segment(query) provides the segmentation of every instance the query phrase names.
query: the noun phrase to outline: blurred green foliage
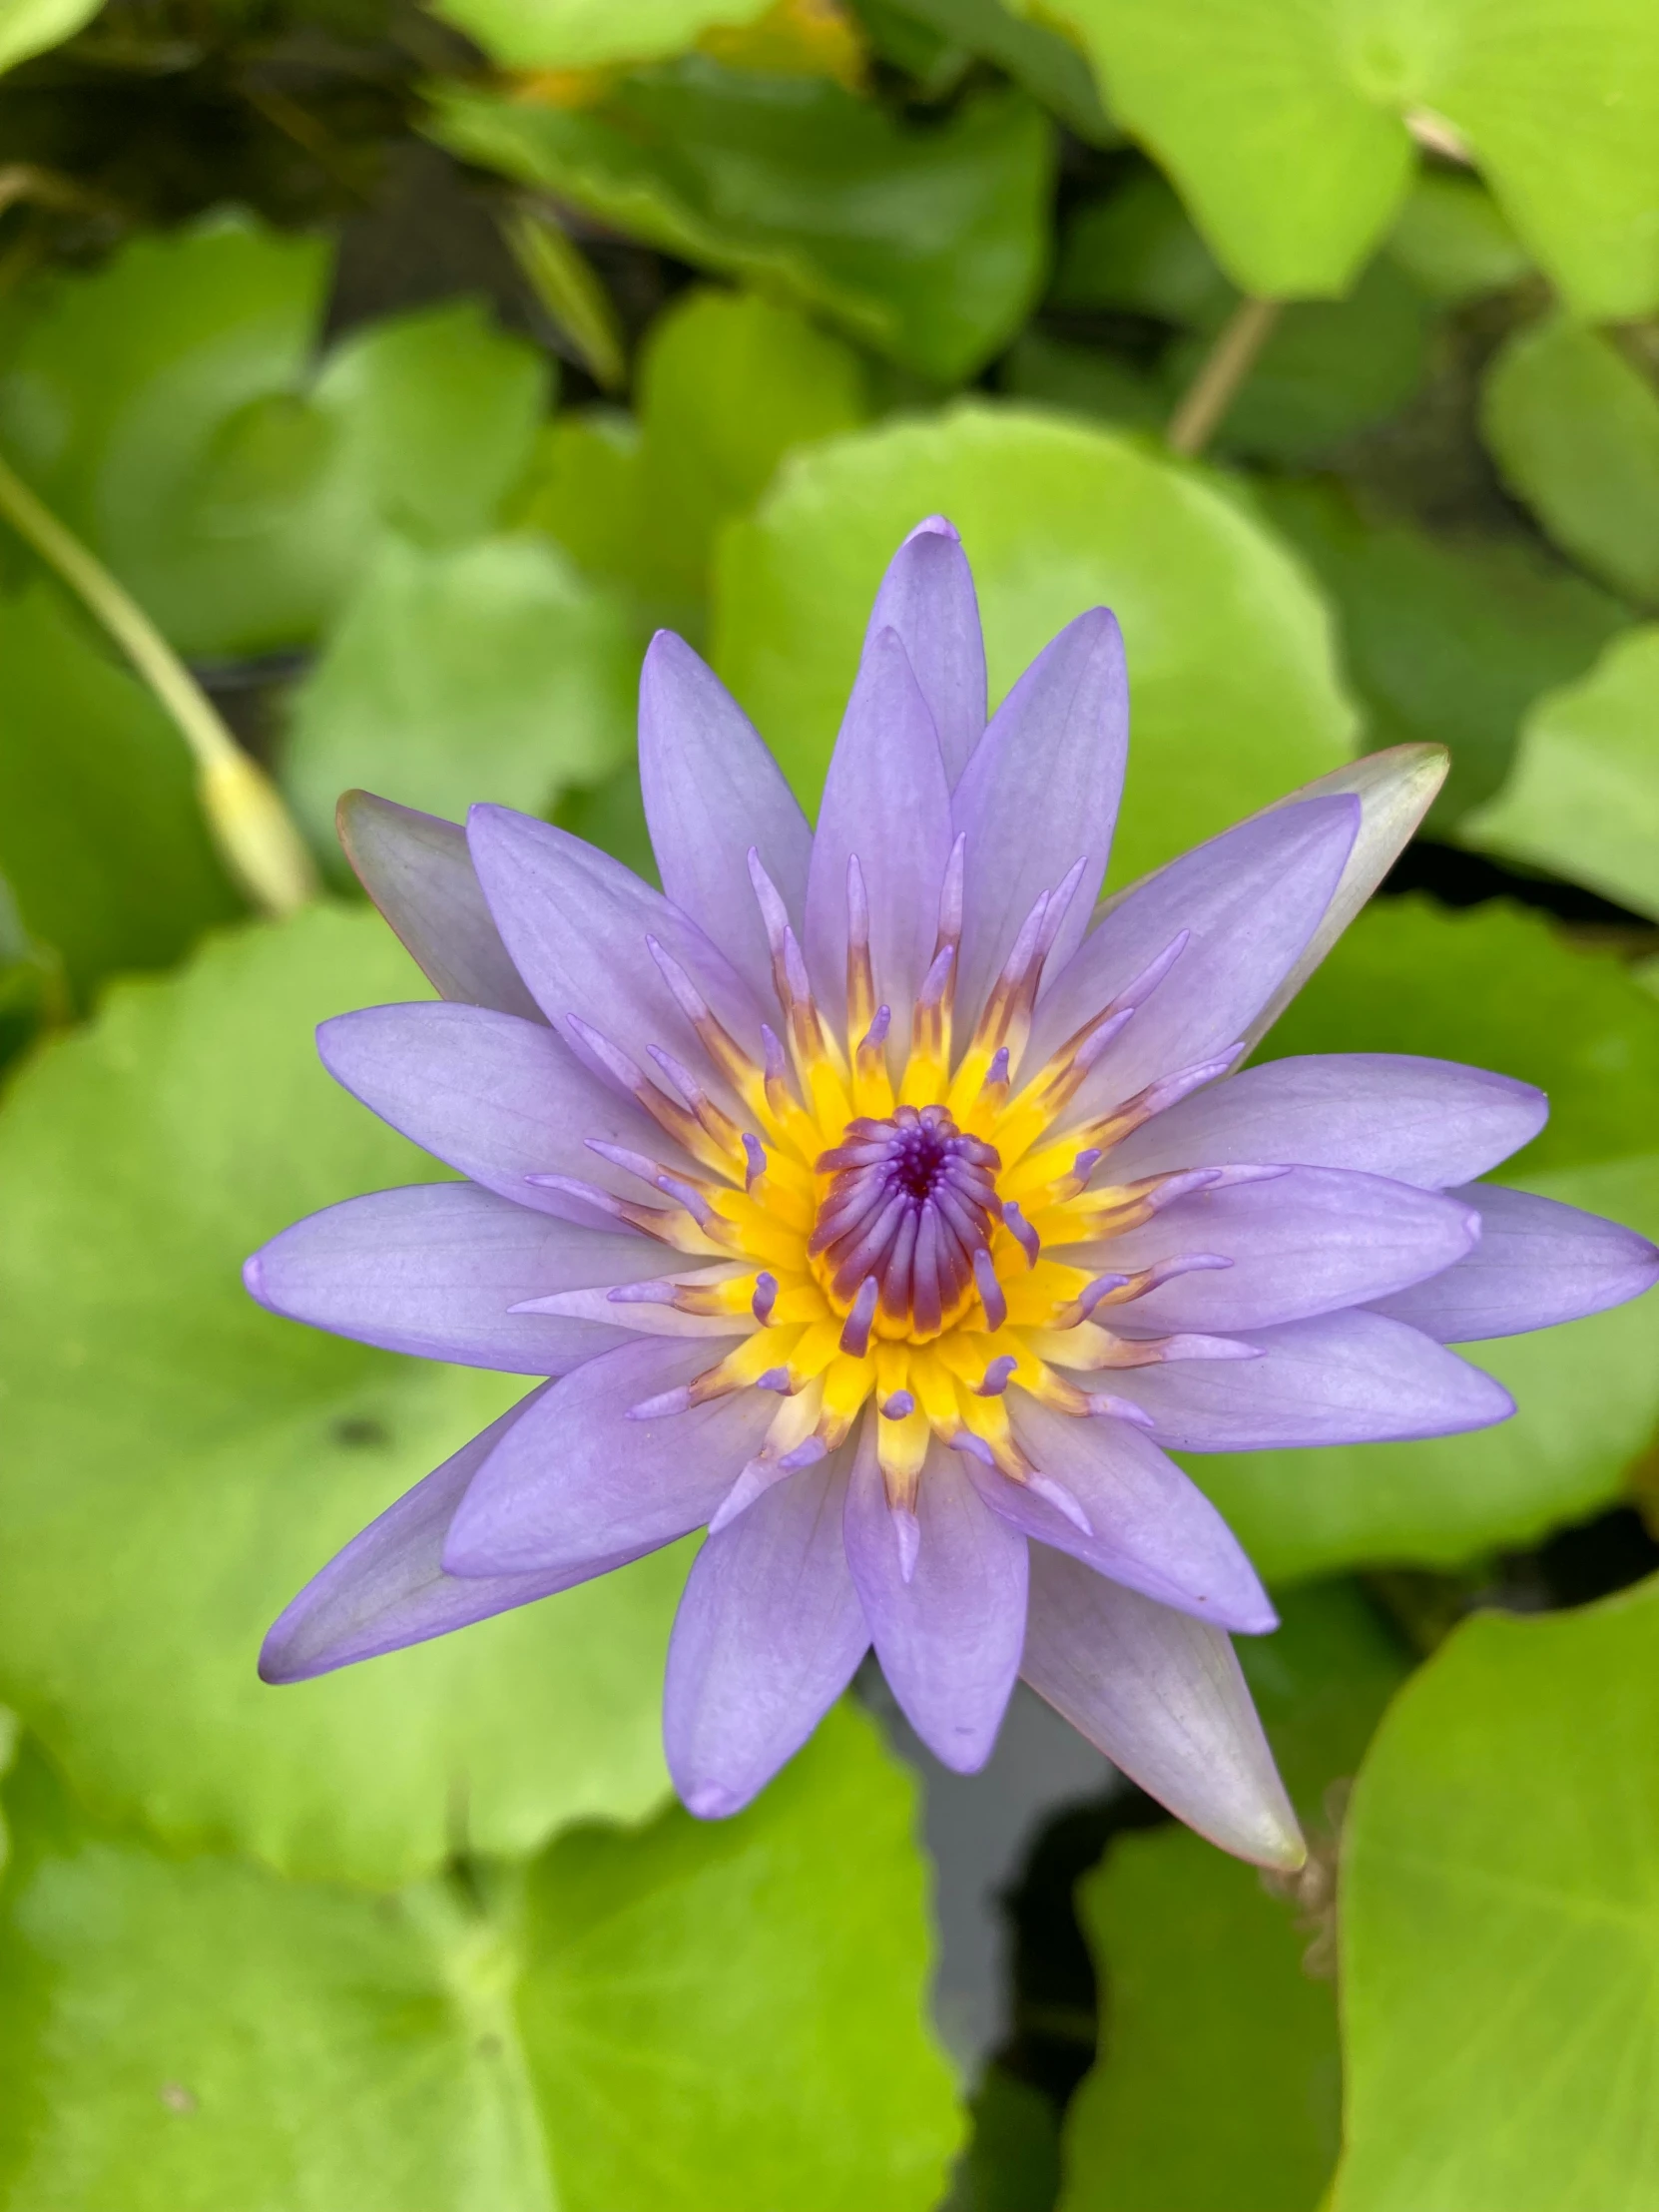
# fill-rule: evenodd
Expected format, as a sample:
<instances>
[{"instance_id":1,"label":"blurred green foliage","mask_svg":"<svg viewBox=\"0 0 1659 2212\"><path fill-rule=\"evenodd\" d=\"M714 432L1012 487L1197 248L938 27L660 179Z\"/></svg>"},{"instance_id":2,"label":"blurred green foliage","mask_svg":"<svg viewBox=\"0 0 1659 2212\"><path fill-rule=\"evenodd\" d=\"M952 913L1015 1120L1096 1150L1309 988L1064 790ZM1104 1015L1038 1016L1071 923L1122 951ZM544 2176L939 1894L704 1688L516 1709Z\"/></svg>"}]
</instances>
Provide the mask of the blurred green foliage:
<instances>
[{"instance_id":1,"label":"blurred green foliage","mask_svg":"<svg viewBox=\"0 0 1659 2212\"><path fill-rule=\"evenodd\" d=\"M657 1705L687 1547L458 1636L277 1693L253 1673L263 1628L332 1549L519 1393L509 1379L410 1362L276 1321L240 1290L242 1256L293 1217L358 1190L445 1173L349 1102L314 1063L318 1018L427 988L344 876L330 823L349 784L455 819L481 798L547 815L653 875L631 740L639 657L659 624L705 647L815 805L877 577L920 516L950 514L976 567L995 699L1054 630L1099 600L1125 625L1135 739L1114 884L1367 749L1428 739L1452 758L1426 836L1278 1023L1264 1052L1401 1051L1483 1063L1545 1087L1552 1119L1505 1176L1659 1234L1659 21L1643 0L1387 0L1359 14L1328 0L0 0L0 453L146 614L276 778L331 883L329 900L280 924L250 919L217 854L183 738L86 609L0 523L0 1606L11 1855L0 1897L0 2210L761 2212L1312 2212L1337 2165L1329 2212L1528 2212L1648 2201L1653 1588L1557 1618L1472 1620L1416 1675L1382 1607L1441 1623L1479 1586L1543 1603L1562 1530L1652 1492L1659 1355L1648 1305L1473 1351L1518 1398L1513 1422L1437 1442L1190 1458L1280 1594L1285 1626L1242 1657L1317 1859L1293 1900L1174 1828L1117 1837L1078 1893L1100 1992L1095 2065L1045 2076L1023 2028L976 2082L952 2083L924 2020L930 1910L910 1786L850 1710L736 1822L704 1828L668 1806ZM1195 456L1169 451L1169 424L1255 296L1278 311ZM1300 1961L1342 1936L1343 2009ZM1624 1581L1649 1557L1628 1514L1609 1528Z\"/></svg>"},{"instance_id":2,"label":"blurred green foliage","mask_svg":"<svg viewBox=\"0 0 1659 2212\"><path fill-rule=\"evenodd\" d=\"M1622 632L1583 680L1539 700L1525 723L1512 777L1470 830L1473 840L1517 859L1588 884L1615 902L1659 919L1659 748L1655 735L1655 704L1659 699L1659 626Z\"/></svg>"},{"instance_id":3,"label":"blurred green foliage","mask_svg":"<svg viewBox=\"0 0 1659 2212\"><path fill-rule=\"evenodd\" d=\"M1053 165L1050 129L1039 108L1012 91L980 94L928 130L907 130L826 78L761 76L695 58L634 75L594 107L577 110L455 89L438 100L431 129L449 150L545 191L694 265L773 289L830 318L923 377L950 383L973 372L1013 334L1034 303L1044 267L1044 215Z\"/></svg>"}]
</instances>

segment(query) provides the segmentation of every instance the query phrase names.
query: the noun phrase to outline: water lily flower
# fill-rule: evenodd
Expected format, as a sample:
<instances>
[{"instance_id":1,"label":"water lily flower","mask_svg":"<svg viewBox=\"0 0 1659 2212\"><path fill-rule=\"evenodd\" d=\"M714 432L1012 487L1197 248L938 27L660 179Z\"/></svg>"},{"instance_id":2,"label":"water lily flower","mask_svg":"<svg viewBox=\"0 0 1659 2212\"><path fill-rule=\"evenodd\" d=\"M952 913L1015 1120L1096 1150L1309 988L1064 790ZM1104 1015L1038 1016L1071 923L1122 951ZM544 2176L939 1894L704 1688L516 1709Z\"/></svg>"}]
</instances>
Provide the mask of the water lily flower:
<instances>
[{"instance_id":1,"label":"water lily flower","mask_svg":"<svg viewBox=\"0 0 1659 2212\"><path fill-rule=\"evenodd\" d=\"M1539 1130L1546 1100L1523 1082L1436 1060L1374 1054L1243 1064L1277 1013L1371 893L1438 788L1444 756L1416 745L1358 761L1214 838L1098 907L1125 767L1128 693L1118 624L1096 608L1053 639L990 718L974 586L954 530L935 517L905 539L881 584L814 831L745 714L682 640L659 634L642 672L639 769L663 892L569 833L496 805L475 807L464 830L356 793L342 803L342 836L364 884L441 995L325 1022L320 1054L346 1089L465 1179L356 1197L285 1230L247 1265L250 1291L274 1312L400 1353L549 1379L385 1513L318 1574L270 1631L261 1669L274 1682L319 1674L547 1596L706 1527L673 1630L664 1697L667 1761L683 1803L703 1817L739 1810L807 1739L871 1647L915 1732L952 1769L982 1766L1019 1675L1133 1778L1216 1844L1267 1865L1296 1866L1304 1849L1229 1640L1276 1625L1268 1594L1216 1509L1168 1454L1443 1435L1505 1418L1508 1393L1448 1346L1543 1327L1633 1298L1659 1275L1655 1248L1610 1222L1476 1180Z\"/></svg>"}]
</instances>

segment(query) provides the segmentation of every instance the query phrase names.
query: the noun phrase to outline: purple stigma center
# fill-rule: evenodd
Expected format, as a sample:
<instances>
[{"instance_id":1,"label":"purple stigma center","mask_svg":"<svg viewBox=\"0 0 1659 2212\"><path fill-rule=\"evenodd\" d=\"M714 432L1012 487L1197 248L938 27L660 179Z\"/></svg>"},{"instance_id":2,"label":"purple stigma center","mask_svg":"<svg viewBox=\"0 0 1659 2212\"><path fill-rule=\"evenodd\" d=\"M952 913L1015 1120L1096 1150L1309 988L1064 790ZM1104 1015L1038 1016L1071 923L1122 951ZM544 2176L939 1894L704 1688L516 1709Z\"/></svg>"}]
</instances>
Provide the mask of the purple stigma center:
<instances>
[{"instance_id":1,"label":"purple stigma center","mask_svg":"<svg viewBox=\"0 0 1659 2212\"><path fill-rule=\"evenodd\" d=\"M823 1282L841 1311L849 1311L866 1281L873 1279L877 1290L877 1325L917 1341L936 1335L957 1315L975 1289L975 1254L988 1251L993 1227L1000 1214L994 1180L1001 1163L994 1147L960 1131L944 1106L899 1106L886 1118L861 1117L849 1123L838 1146L819 1157L818 1171L830 1177L808 1247Z\"/></svg>"}]
</instances>

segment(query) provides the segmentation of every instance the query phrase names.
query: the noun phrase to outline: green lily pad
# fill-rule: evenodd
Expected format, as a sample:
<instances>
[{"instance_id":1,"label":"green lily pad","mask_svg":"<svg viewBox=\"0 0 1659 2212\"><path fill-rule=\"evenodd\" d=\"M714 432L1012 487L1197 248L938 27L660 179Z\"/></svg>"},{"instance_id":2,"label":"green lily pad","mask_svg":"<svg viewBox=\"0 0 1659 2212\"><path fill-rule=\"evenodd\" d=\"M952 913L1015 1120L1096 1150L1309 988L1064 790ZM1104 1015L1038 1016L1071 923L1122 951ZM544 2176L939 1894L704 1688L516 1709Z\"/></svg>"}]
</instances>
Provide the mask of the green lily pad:
<instances>
[{"instance_id":1,"label":"green lily pad","mask_svg":"<svg viewBox=\"0 0 1659 2212\"><path fill-rule=\"evenodd\" d=\"M1296 1929L1293 1906L1265 1891L1258 1870L1224 1855L1184 1828L1172 1827L1117 1838L1102 1865L1079 1884L1078 1903L1104 1991L1104 2050L1067 2111L1059 2212L1314 2212L1338 2149L1341 2075L1334 1988L1301 1968L1310 1937Z\"/></svg>"},{"instance_id":2,"label":"green lily pad","mask_svg":"<svg viewBox=\"0 0 1659 2212\"><path fill-rule=\"evenodd\" d=\"M1546 692L1581 677L1630 618L1624 604L1520 540L1440 539L1407 524L1372 521L1335 485L1262 480L1251 488L1268 516L1312 566L1340 615L1348 673L1367 710L1369 745L1378 748L1414 740L1444 744L1451 753L1451 772L1429 818L1441 830L1490 797L1504 780L1527 709Z\"/></svg>"},{"instance_id":3,"label":"green lily pad","mask_svg":"<svg viewBox=\"0 0 1659 2212\"><path fill-rule=\"evenodd\" d=\"M39 584L0 606L0 858L25 935L55 956L71 1001L84 1006L103 977L119 970L166 967L180 958L203 929L235 918L244 908L210 840L197 795L194 765L182 735L146 689L115 661L54 588Z\"/></svg>"},{"instance_id":4,"label":"green lily pad","mask_svg":"<svg viewBox=\"0 0 1659 2212\"><path fill-rule=\"evenodd\" d=\"M1448 306L1514 286L1532 273L1531 261L1489 193L1474 176L1428 169L1418 176L1389 235L1385 251L1423 291Z\"/></svg>"},{"instance_id":5,"label":"green lily pad","mask_svg":"<svg viewBox=\"0 0 1659 2212\"><path fill-rule=\"evenodd\" d=\"M334 806L341 791L358 786L431 814L458 821L472 802L491 801L545 815L566 788L597 782L632 757L641 643L625 609L540 539L523 536L480 541L458 552L429 552L388 537L294 699L282 778L299 818L323 850L332 845Z\"/></svg>"},{"instance_id":6,"label":"green lily pad","mask_svg":"<svg viewBox=\"0 0 1659 2212\"><path fill-rule=\"evenodd\" d=\"M103 0L0 0L0 71L7 70L70 39L98 13Z\"/></svg>"},{"instance_id":7,"label":"green lily pad","mask_svg":"<svg viewBox=\"0 0 1659 2212\"><path fill-rule=\"evenodd\" d=\"M484 533L527 460L546 396L546 367L530 346L495 329L475 301L452 302L357 329L319 367L313 363L332 260L323 241L281 238L241 217L220 216L174 234L138 238L98 271L55 278L29 316L0 380L0 442L49 505L112 569L181 650L200 657L245 654L308 641L342 600L386 525L442 545Z\"/></svg>"},{"instance_id":8,"label":"green lily pad","mask_svg":"<svg viewBox=\"0 0 1659 2212\"><path fill-rule=\"evenodd\" d=\"M1268 1036L1261 1057L1360 1050L1418 1053L1480 1064L1540 1085L1552 1099L1550 1123L1493 1178L1626 1223L1650 1237L1659 1235L1659 1154L1654 1151L1652 1101L1659 1078L1659 1007L1615 958L1572 949L1540 918L1497 904L1449 914L1420 899L1384 899L1364 913ZM1520 1409L1510 1421L1465 1436L1302 1450L1190 1456L1188 1469L1216 1501L1269 1579L1289 1579L1379 1560L1451 1567L1497 1545L1520 1544L1613 1502L1659 1420L1659 1302L1651 1298L1559 1328L1462 1350L1509 1388Z\"/></svg>"},{"instance_id":9,"label":"green lily pad","mask_svg":"<svg viewBox=\"0 0 1659 2212\"><path fill-rule=\"evenodd\" d=\"M958 2130L948 2074L921 2023L927 1942L922 1865L912 1840L913 1790L859 1715L841 1713L754 1808L716 1828L671 1810L639 1834L597 1828L563 1840L522 1871L488 1865L384 1899L283 1882L233 1858L171 1861L78 1815L32 1756L7 1790L18 1844L0 1919L0 2033L9 2091L0 2125L0 2174L16 2212L121 2204L125 2212L223 2212L228 2205L349 2205L363 2212L609 2212L646 2203L665 2212L775 2212L809 2182L822 2212L927 2212Z\"/></svg>"},{"instance_id":10,"label":"green lily pad","mask_svg":"<svg viewBox=\"0 0 1659 2212\"><path fill-rule=\"evenodd\" d=\"M962 58L977 56L993 63L1045 105L1080 138L1093 145L1110 145L1122 137L1104 112L1090 67L1077 42L1063 31L1049 14L1026 14L1003 5L1001 0L901 0L881 9L878 20L896 14L922 26Z\"/></svg>"},{"instance_id":11,"label":"green lily pad","mask_svg":"<svg viewBox=\"0 0 1659 2212\"><path fill-rule=\"evenodd\" d=\"M1578 314L1594 317L1637 316L1659 301L1659 234L1649 221L1659 157L1659 22L1644 0L1607 0L1590 15L1573 0L1544 0L1522 13L1479 0L1444 0L1432 9L1386 0L1358 16L1338 0L1289 9L1276 0L1066 0L1064 14L1094 59L1110 113L1153 152L1178 185L1228 273L1248 291L1281 297L1344 292L1401 209L1414 161L1404 118L1425 110L1462 134L1506 219Z\"/></svg>"},{"instance_id":12,"label":"green lily pad","mask_svg":"<svg viewBox=\"0 0 1659 2212\"><path fill-rule=\"evenodd\" d=\"M1062 309L1119 308L1190 328L1217 328L1239 297L1173 188L1161 174L1142 168L1104 198L1086 201L1067 214L1049 300Z\"/></svg>"},{"instance_id":13,"label":"green lily pad","mask_svg":"<svg viewBox=\"0 0 1659 2212\"><path fill-rule=\"evenodd\" d=\"M986 2068L970 2103L971 2131L953 2175L951 2189L938 2212L1053 2212L1060 2185L1059 2115L1051 2097L993 2060Z\"/></svg>"},{"instance_id":14,"label":"green lily pad","mask_svg":"<svg viewBox=\"0 0 1659 2212\"><path fill-rule=\"evenodd\" d=\"M463 1837L481 1852L527 1852L574 1818L644 1814L666 1793L658 1717L662 1659L686 1560L677 1551L450 1637L309 1683L271 1690L254 1673L262 1633L288 1598L354 1532L522 1393L523 1380L402 1359L277 1320L246 1298L238 1271L245 1255L297 1216L360 1191L443 1173L334 1086L313 1057L313 1024L351 1006L427 995L420 978L375 914L315 907L288 923L221 936L176 978L115 986L95 1024L41 1052L13 1081L0 1116L0 1211L4 1212L6 1482L0 1489L0 1540L28 1564L0 1614L0 1691L43 1738L86 1800L184 1847L230 1844L288 1873L396 1885L435 1868Z\"/></svg>"},{"instance_id":15,"label":"green lily pad","mask_svg":"<svg viewBox=\"0 0 1659 2212\"><path fill-rule=\"evenodd\" d=\"M701 635L713 543L722 523L753 508L788 451L862 424L869 412L864 363L846 342L816 325L801 309L751 295L694 286L655 321L640 353L637 422L612 407L560 414L545 430L536 463L515 509L514 521L546 532L593 574L629 592L644 620Z\"/></svg>"},{"instance_id":16,"label":"green lily pad","mask_svg":"<svg viewBox=\"0 0 1659 2212\"><path fill-rule=\"evenodd\" d=\"M998 366L997 387L1011 398L1103 420L1122 429L1161 432L1170 412L1170 400L1163 381L1104 348L1059 336L1035 323L1022 332Z\"/></svg>"},{"instance_id":17,"label":"green lily pad","mask_svg":"<svg viewBox=\"0 0 1659 2212\"><path fill-rule=\"evenodd\" d=\"M766 735L805 805L815 808L881 571L907 529L933 511L953 519L976 575L994 702L1063 624L1096 602L1114 606L1124 629L1136 715L1128 781L1112 876L1120 883L1349 758L1355 718L1337 679L1326 612L1297 565L1200 471L1174 464L1122 435L1013 407L963 403L928 421L903 421L833 441L791 462L753 517L728 529L718 561L713 633L715 662Z\"/></svg>"},{"instance_id":18,"label":"green lily pad","mask_svg":"<svg viewBox=\"0 0 1659 2212\"><path fill-rule=\"evenodd\" d=\"M1526 721L1513 773L1494 802L1463 828L1466 840L1588 885L1617 902L1659 919L1659 625L1630 630L1613 642L1585 680L1539 701Z\"/></svg>"},{"instance_id":19,"label":"green lily pad","mask_svg":"<svg viewBox=\"0 0 1659 2212\"><path fill-rule=\"evenodd\" d=\"M1648 604L1659 603L1659 389L1612 337L1560 319L1518 333L1500 351L1488 375L1482 406L1482 430L1506 478L1557 544L1616 589Z\"/></svg>"},{"instance_id":20,"label":"green lily pad","mask_svg":"<svg viewBox=\"0 0 1659 2212\"><path fill-rule=\"evenodd\" d=\"M1183 1829L1120 1837L1079 1889L1079 1905L1104 1991L1102 2052L1067 2112L1063 2212L1150 2206L1171 2212L1312 2212L1336 2156L1340 2080L1336 2006L1328 1969L1313 1978L1300 1962L1320 1928L1267 1892L1257 1871L1228 1858ZM1238 1649L1282 1773L1317 1849L1328 1851L1329 1792L1356 1772L1378 1721L1408 1668L1400 1645L1353 1582L1332 1582L1288 1591L1280 1601L1282 1625L1271 1637L1240 1639Z\"/></svg>"},{"instance_id":21,"label":"green lily pad","mask_svg":"<svg viewBox=\"0 0 1659 2212\"><path fill-rule=\"evenodd\" d=\"M1026 317L1041 280L1053 156L1052 130L1040 110L1014 90L985 92L925 130L904 125L826 78L773 76L727 68L696 55L622 79L600 105L579 111L517 101L448 84L435 91L429 131L453 154L548 192L634 238L822 312L896 361L943 383L968 377L1005 344Z\"/></svg>"},{"instance_id":22,"label":"green lily pad","mask_svg":"<svg viewBox=\"0 0 1659 2212\"><path fill-rule=\"evenodd\" d=\"M437 11L468 34L496 62L510 69L578 70L622 62L638 62L681 53L707 30L753 23L772 4L772 0L630 0L626 7L617 7L612 0L445 0Z\"/></svg>"},{"instance_id":23,"label":"green lily pad","mask_svg":"<svg viewBox=\"0 0 1659 2212\"><path fill-rule=\"evenodd\" d=\"M1342 1923L1348 2148L1335 2198L1336 2212L1466 2212L1474 2206L1545 2212L1570 2204L1635 2208L1659 2195L1659 2145L1651 2125L1659 2012L1659 1921L1651 1876L1659 1841L1659 1587L1653 1580L1579 1612L1527 1618L1480 1614L1462 1624L1401 1694L1380 1733L1355 1792L1345 1839Z\"/></svg>"}]
</instances>

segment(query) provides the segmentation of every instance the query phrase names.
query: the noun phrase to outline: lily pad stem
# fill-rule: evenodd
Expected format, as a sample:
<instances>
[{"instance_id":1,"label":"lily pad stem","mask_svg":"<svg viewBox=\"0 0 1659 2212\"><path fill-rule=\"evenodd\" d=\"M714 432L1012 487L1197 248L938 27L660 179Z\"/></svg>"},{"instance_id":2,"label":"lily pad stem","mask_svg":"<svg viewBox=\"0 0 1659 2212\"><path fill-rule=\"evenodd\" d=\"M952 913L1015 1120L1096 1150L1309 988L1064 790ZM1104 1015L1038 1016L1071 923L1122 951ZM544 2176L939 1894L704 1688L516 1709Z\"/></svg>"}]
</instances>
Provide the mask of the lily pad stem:
<instances>
[{"instance_id":1,"label":"lily pad stem","mask_svg":"<svg viewBox=\"0 0 1659 2212\"><path fill-rule=\"evenodd\" d=\"M1275 299L1245 297L1226 322L1172 416L1166 432L1166 442L1173 451L1187 458L1202 453L1230 408L1279 316L1282 303Z\"/></svg>"}]
</instances>

